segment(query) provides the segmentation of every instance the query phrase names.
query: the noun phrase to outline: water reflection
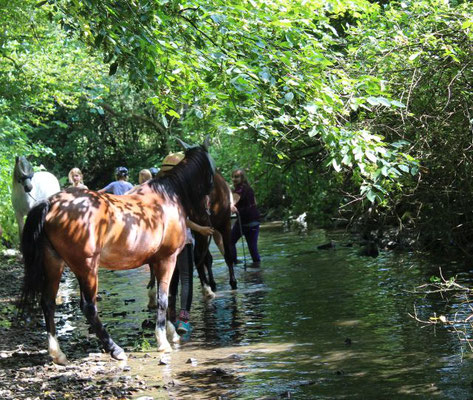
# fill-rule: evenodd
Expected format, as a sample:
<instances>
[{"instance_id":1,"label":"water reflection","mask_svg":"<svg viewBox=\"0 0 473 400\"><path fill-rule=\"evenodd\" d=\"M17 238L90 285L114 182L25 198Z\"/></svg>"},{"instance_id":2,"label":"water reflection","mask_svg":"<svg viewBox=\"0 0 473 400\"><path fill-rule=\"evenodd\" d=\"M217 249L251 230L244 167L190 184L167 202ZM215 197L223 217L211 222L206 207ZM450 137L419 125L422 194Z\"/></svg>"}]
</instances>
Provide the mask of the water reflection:
<instances>
[{"instance_id":1,"label":"water reflection","mask_svg":"<svg viewBox=\"0 0 473 400\"><path fill-rule=\"evenodd\" d=\"M466 399L472 396L470 358L461 358L459 343L455 335L441 328L423 328L408 316L415 303L425 319L435 312L448 315L457 312L466 314L471 311L458 302L446 305L436 296L420 297L409 292L418 285L423 284L442 267L447 277L457 274L467 284L471 282L469 271L462 263L449 263L405 253L400 254L382 252L378 258L361 257L356 247L342 246L348 239L344 233L327 235L324 231L314 231L303 237L277 230L261 232L260 247L263 263L260 269L237 268L238 290L233 292L228 286L228 273L224 262L215 249L215 277L220 291L212 302L204 302L201 297L199 284L196 276L191 321L194 329L189 339L172 353L164 366L159 366L153 329L155 315L146 310L147 296L145 288L148 276L147 268L120 272L100 271L100 313L113 338L129 351L139 350L130 361L133 369L149 379L155 379L158 375L170 382L171 394L177 398L214 398L221 396L252 399L290 396L300 399L322 399L437 398ZM77 289L72 279L64 287L65 302L59 309L63 322L60 334L71 337L72 343L83 346L77 351L98 350L95 339L84 341L88 329L78 309ZM316 247L331 240L340 245L328 250L320 250ZM186 363L192 357L196 362Z\"/></svg>"}]
</instances>

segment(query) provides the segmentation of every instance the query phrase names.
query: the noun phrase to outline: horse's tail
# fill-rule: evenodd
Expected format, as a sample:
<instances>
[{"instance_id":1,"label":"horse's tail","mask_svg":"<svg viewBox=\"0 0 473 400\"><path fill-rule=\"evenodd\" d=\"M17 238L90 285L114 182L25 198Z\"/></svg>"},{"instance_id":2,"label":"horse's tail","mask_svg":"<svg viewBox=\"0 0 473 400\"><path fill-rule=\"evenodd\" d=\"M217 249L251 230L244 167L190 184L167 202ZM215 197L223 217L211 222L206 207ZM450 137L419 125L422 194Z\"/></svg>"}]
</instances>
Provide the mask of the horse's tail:
<instances>
[{"instance_id":1,"label":"horse's tail","mask_svg":"<svg viewBox=\"0 0 473 400\"><path fill-rule=\"evenodd\" d=\"M49 200L44 200L33 207L28 214L23 230L21 242L21 250L23 255L25 272L20 302L20 310L24 311L32 302L36 300L37 296L42 290L45 278L44 264L43 257L43 253L45 242L44 225L46 217L50 209L50 204Z\"/></svg>"}]
</instances>

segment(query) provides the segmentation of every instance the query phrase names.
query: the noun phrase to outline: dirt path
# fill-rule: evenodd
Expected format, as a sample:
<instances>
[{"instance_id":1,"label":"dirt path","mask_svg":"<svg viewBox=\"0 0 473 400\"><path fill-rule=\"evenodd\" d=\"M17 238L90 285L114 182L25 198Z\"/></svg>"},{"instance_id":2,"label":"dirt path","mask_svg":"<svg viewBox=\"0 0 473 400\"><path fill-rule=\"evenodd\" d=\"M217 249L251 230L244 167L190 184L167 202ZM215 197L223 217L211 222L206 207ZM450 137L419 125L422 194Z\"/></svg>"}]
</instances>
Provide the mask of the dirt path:
<instances>
[{"instance_id":1,"label":"dirt path","mask_svg":"<svg viewBox=\"0 0 473 400\"><path fill-rule=\"evenodd\" d=\"M155 399L168 397L163 381L158 379L154 382L146 381L140 376L134 373L130 365L113 361L107 354L87 353L87 340L81 348L64 345L63 349L69 357L70 364L64 367L53 364L47 353L44 325L39 312L29 321L16 321L16 301L20 290L23 273L22 267L16 257L2 257L0 259L0 329L0 398L5 399L118 399L139 398L142 393L152 391Z\"/></svg>"}]
</instances>

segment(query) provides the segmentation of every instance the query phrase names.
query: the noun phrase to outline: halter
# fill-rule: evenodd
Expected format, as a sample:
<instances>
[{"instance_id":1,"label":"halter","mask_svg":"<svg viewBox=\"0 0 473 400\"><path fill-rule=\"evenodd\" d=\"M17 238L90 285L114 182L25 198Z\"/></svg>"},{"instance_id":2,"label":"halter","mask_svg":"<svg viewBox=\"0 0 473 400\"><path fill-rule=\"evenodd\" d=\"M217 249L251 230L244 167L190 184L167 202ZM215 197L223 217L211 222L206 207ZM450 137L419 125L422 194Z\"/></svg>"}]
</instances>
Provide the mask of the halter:
<instances>
[{"instance_id":1,"label":"halter","mask_svg":"<svg viewBox=\"0 0 473 400\"><path fill-rule=\"evenodd\" d=\"M27 192L26 193L24 181L25 182L27 179L32 180L34 173L34 172L28 175L23 175L19 178L17 179L18 183L19 183L22 185L23 189L28 196L32 198L36 203L37 200L31 195L31 191Z\"/></svg>"},{"instance_id":2,"label":"halter","mask_svg":"<svg viewBox=\"0 0 473 400\"><path fill-rule=\"evenodd\" d=\"M31 179L33 178L34 172L32 174L28 175L21 176L17 181L19 182L17 183L21 183L28 179L32 180Z\"/></svg>"}]
</instances>

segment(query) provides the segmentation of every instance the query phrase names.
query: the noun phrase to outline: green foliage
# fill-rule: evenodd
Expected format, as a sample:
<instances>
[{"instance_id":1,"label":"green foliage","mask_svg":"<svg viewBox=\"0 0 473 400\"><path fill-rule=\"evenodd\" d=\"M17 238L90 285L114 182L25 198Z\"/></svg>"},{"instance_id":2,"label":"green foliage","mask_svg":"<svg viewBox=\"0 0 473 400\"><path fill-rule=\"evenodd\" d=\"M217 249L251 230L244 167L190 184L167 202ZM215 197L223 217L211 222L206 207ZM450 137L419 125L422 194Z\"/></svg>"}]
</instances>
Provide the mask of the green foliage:
<instances>
[{"instance_id":1,"label":"green foliage","mask_svg":"<svg viewBox=\"0 0 473 400\"><path fill-rule=\"evenodd\" d=\"M143 336L138 340L134 342L133 349L135 351L147 352L151 350L152 350L153 346L151 344L145 336Z\"/></svg>"},{"instance_id":2,"label":"green foliage","mask_svg":"<svg viewBox=\"0 0 473 400\"><path fill-rule=\"evenodd\" d=\"M52 2L54 8L62 11L57 15L63 25L78 32L85 43L102 51L112 72L125 68L133 82L167 96L152 96L150 100L162 116L164 125L178 120L177 134L189 136L196 134L200 137L209 132L218 137L228 134L241 136L258 144L260 154L270 147L272 152L265 161L275 167L292 162L294 148L316 145L324 156L337 173L344 169L357 171L352 177L361 188L362 198L382 201L400 175L415 170L415 161L383 141L381 135L349 124L350 113L361 109L366 112L379 105L391 109L404 106L385 90L382 80L370 74L359 75L359 69L351 69L344 63L346 40L333 26L342 26L344 21L355 21L377 15L378 7L366 1L312 1L303 3L248 1L203 3L199 1L134 2L121 5L107 1L96 3L73 0Z\"/></svg>"},{"instance_id":3,"label":"green foliage","mask_svg":"<svg viewBox=\"0 0 473 400\"><path fill-rule=\"evenodd\" d=\"M175 136L196 143L210 133L214 142L212 152L227 179L235 167L246 168L262 208L284 216L308 212L310 219L325 223L342 204L353 212L363 212L374 204L380 212L394 216L402 223L405 214L412 220L429 221L427 230L434 238L445 226L456 243L465 232L473 232L470 203L472 166L471 153L471 74L473 13L471 3L436 1L369 2L364 0L313 0L302 2L245 0L204 2L200 0L136 1L132 2L64 0L39 2L14 0L4 5L0 19L5 29L0 38L0 124L2 180L0 190L1 224L12 226L11 208L7 206L12 159L15 154L30 154L63 179L71 167L78 166L84 171L86 184L97 189L109 181L117 164L130 167L132 180L141 168L158 165L165 153L176 149Z\"/></svg>"},{"instance_id":4,"label":"green foliage","mask_svg":"<svg viewBox=\"0 0 473 400\"><path fill-rule=\"evenodd\" d=\"M66 177L70 168L77 166L83 170L87 184L94 188L99 188L112 179L115 166L127 165L135 177L141 168L157 165L163 154L156 150L162 147L166 137L159 130L161 126L154 117L156 113L153 105L146 100L151 97L149 93L137 93L119 73L114 78L108 78L108 69L87 50L84 45L58 25L50 6L36 7L34 1L12 1L1 5L0 21L4 29L0 35L0 222L3 229L3 242L9 245L17 243L17 228L10 200L11 192L11 179L15 156L26 155L36 165L41 164L59 177L62 184L68 185Z\"/></svg>"},{"instance_id":5,"label":"green foliage","mask_svg":"<svg viewBox=\"0 0 473 400\"><path fill-rule=\"evenodd\" d=\"M387 90L404 104L395 114L383 112L382 105L374 106L377 112L368 116L370 125L378 127L379 132L390 142L404 141L409 154L420 161L419 172L415 180L403 181L405 198L398 196L395 200L394 214L402 215L408 212L423 231L422 238L435 249L454 244L470 254L473 231L471 199L473 192L471 177L473 173L471 130L472 125L471 106L473 99L470 88L473 77L471 72L473 7L470 2L449 3L442 1L405 1L400 3L393 2L381 12L365 20L349 32L350 43L348 64L360 69L360 74L370 73L384 78L384 84ZM417 169L415 165L409 172L416 173ZM367 124L367 119L356 122Z\"/></svg>"}]
</instances>

